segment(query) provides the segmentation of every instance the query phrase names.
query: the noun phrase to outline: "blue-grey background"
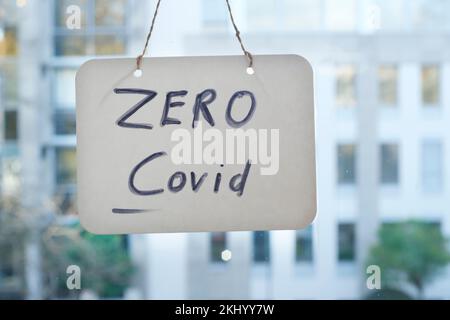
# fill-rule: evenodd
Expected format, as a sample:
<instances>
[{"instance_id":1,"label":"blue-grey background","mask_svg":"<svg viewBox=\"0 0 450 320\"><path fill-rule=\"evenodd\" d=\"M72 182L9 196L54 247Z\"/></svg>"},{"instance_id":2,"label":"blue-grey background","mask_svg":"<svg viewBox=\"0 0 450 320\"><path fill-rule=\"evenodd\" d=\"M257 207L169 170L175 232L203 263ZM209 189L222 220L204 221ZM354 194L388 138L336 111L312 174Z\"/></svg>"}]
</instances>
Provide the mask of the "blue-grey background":
<instances>
[{"instance_id":1,"label":"blue-grey background","mask_svg":"<svg viewBox=\"0 0 450 320\"><path fill-rule=\"evenodd\" d=\"M76 202L75 72L83 62L95 56L137 56L142 49L156 0L0 0L0 297L23 299L103 298L107 299L208 298L360 299L369 297L389 298L398 294L412 298L450 299L450 274L440 245L433 241L435 232L446 238L450 235L450 129L450 0L230 0L245 45L253 54L292 53L303 55L311 61L315 74L318 187L318 217L311 227L297 231L141 235L100 237L87 234L78 225ZM149 48L151 56L242 54L226 10L225 0L163 0ZM400 269L398 277L393 277L381 266L382 288L395 291L389 295L367 288L366 266L371 263L371 248L381 241L377 232L382 226L397 225L411 220L431 228L424 234L409 226L398 238L388 232L384 239L401 253L386 258ZM69 290L66 285L68 265L79 265L81 272L81 290ZM68 29L67 20L74 13L72 5L81 13L81 29ZM404 267L413 269L409 278L400 272ZM381 244L378 253L391 252ZM409 236L424 246L414 245Z\"/></svg>"}]
</instances>

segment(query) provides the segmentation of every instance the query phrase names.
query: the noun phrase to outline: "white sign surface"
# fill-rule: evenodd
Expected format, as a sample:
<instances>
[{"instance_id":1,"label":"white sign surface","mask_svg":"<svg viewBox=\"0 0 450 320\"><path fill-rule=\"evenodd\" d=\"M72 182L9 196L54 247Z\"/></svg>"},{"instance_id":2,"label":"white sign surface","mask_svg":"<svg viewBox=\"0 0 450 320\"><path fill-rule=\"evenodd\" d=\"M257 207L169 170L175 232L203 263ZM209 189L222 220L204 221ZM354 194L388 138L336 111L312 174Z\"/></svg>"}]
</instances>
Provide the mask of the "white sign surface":
<instances>
[{"instance_id":1,"label":"white sign surface","mask_svg":"<svg viewBox=\"0 0 450 320\"><path fill-rule=\"evenodd\" d=\"M254 74L250 75L246 73L246 59L242 56L210 57L144 58L141 78L134 75L135 59L90 60L78 70L76 82L77 120L78 205L82 225L91 232L101 234L118 234L135 233L299 229L305 227L314 219L316 211L316 182L314 126L313 81L312 69L304 58L294 55L254 56Z\"/></svg>"}]
</instances>

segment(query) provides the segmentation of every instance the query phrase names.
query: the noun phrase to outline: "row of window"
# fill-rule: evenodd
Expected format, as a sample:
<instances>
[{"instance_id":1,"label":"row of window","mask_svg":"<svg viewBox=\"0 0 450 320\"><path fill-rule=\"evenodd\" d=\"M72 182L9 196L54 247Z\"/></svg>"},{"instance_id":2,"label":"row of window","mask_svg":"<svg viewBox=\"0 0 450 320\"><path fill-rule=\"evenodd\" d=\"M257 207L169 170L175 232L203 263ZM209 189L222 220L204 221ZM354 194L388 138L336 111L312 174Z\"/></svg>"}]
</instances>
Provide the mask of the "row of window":
<instances>
[{"instance_id":1,"label":"row of window","mask_svg":"<svg viewBox=\"0 0 450 320\"><path fill-rule=\"evenodd\" d=\"M424 191L429 192L440 192L443 187L443 149L441 140L425 140L422 144L421 155L421 184ZM357 160L357 146L354 144L338 144L336 157L337 161L337 181L339 185L352 185L357 183L357 170L356 166ZM379 148L379 180L381 184L385 184L394 185L399 184L400 177L399 170L399 148L398 144L381 144ZM59 185L75 183L76 172L75 149L71 148L56 148L56 181ZM14 113L8 115L13 117Z\"/></svg>"},{"instance_id":2,"label":"row of window","mask_svg":"<svg viewBox=\"0 0 450 320\"><path fill-rule=\"evenodd\" d=\"M128 0L57 0L55 3L55 40L54 52L56 56L74 56L97 55L107 55L122 54L126 52L127 21L128 5ZM81 10L81 29L68 29L66 23L69 16L67 12L67 8L73 5L77 5Z\"/></svg>"},{"instance_id":3,"label":"row of window","mask_svg":"<svg viewBox=\"0 0 450 320\"><path fill-rule=\"evenodd\" d=\"M355 223L340 223L338 226L338 247L337 258L339 262L351 262L355 260L356 256L356 244ZM313 227L309 226L307 229L296 231L295 244L295 261L298 263L313 263L314 259L313 246ZM253 255L253 262L258 263L266 263L270 262L270 232L266 231L257 231L252 233ZM227 250L227 233L221 232L210 233L210 261L214 263L222 263L226 262L222 254Z\"/></svg>"},{"instance_id":4,"label":"row of window","mask_svg":"<svg viewBox=\"0 0 450 320\"><path fill-rule=\"evenodd\" d=\"M437 139L427 139L422 142L420 166L421 174L421 184L423 191L430 193L434 193L442 191L443 187L444 158L444 152L442 142ZM379 180L381 184L395 185L399 184L400 176L399 170L400 166L399 151L399 145L394 143L387 143L379 145ZM351 185L357 183L357 146L354 144L338 144L336 153L337 165L337 181L339 185Z\"/></svg>"},{"instance_id":5,"label":"row of window","mask_svg":"<svg viewBox=\"0 0 450 320\"><path fill-rule=\"evenodd\" d=\"M431 10L428 1L416 0L399 0L395 1L385 0L366 1L350 0L259 0L243 1L246 8L247 25L249 30L288 30L311 31L323 30L332 31L352 31L356 30L367 31L374 31L378 29L386 30L437 29L444 30L449 29L448 16L450 4L445 1L434 2L431 7L435 10ZM224 26L228 24L223 0L203 0L203 19L206 27L220 25Z\"/></svg>"},{"instance_id":6,"label":"row of window","mask_svg":"<svg viewBox=\"0 0 450 320\"><path fill-rule=\"evenodd\" d=\"M353 65L341 65L336 68L336 91L335 102L337 106L346 107L354 107L357 103L357 68ZM383 106L394 106L398 105L398 67L395 65L383 65L378 68L378 103ZM423 65L421 69L421 96L422 104L426 107L435 107L440 104L441 88L441 78L439 66L435 65Z\"/></svg>"},{"instance_id":7,"label":"row of window","mask_svg":"<svg viewBox=\"0 0 450 320\"><path fill-rule=\"evenodd\" d=\"M13 195L17 195L20 189L20 170L19 151L16 143L18 136L17 120L18 116L17 110L18 104L17 69L17 65L15 59L18 53L17 36L18 38L18 28L16 27L18 18L16 1L4 0L0 0L0 194L5 195L9 194ZM0 276L8 278L12 276L19 262L6 251L4 258L6 263L0 263Z\"/></svg>"},{"instance_id":8,"label":"row of window","mask_svg":"<svg viewBox=\"0 0 450 320\"><path fill-rule=\"evenodd\" d=\"M54 55L59 56L109 55L125 53L126 49L127 25L127 20L129 0L55 0L54 3ZM6 0L0 0L0 56L17 56L18 48L16 21L17 9L14 1ZM80 29L68 29L67 23L74 11L67 10L74 6L80 7Z\"/></svg>"},{"instance_id":9,"label":"row of window","mask_svg":"<svg viewBox=\"0 0 450 320\"><path fill-rule=\"evenodd\" d=\"M73 85L76 71L75 69L57 69L53 76L54 90L53 103L55 107L54 116L54 132L58 135L75 134L75 113L74 109L75 93ZM355 79L356 75L354 68L349 66L338 67L336 82L336 104L340 106L352 106L356 105L356 83ZM393 106L397 104L397 67L380 67L379 76L379 96L380 104ZM436 106L439 101L440 89L439 78L439 69L435 66L426 66L422 68L422 99L425 106Z\"/></svg>"},{"instance_id":10,"label":"row of window","mask_svg":"<svg viewBox=\"0 0 450 320\"><path fill-rule=\"evenodd\" d=\"M354 263L357 257L356 246L357 241L356 234L356 223L339 223L337 226L337 261L340 263ZM295 262L302 263L310 264L314 262L313 227L312 225L305 229L296 231L295 244ZM266 231L253 232L253 262L257 264L262 263L269 263L271 259L270 240L270 232ZM210 261L213 263L224 263L229 260L223 258L222 253L227 250L227 233L222 232L210 233ZM436 228L440 231L441 225L439 222L428 222L431 227ZM395 225L395 222L389 222L384 225Z\"/></svg>"},{"instance_id":11,"label":"row of window","mask_svg":"<svg viewBox=\"0 0 450 320\"><path fill-rule=\"evenodd\" d=\"M56 135L75 134L75 116L74 107L75 95L73 83L75 78L76 70L69 68L67 69L57 69L53 74L54 91L53 100L53 105L55 106L54 117L54 131ZM355 106L357 101L356 94L356 69L351 66L339 66L336 72L336 105L345 107ZM383 66L379 68L379 88L378 92L379 104L385 106L396 106L398 101L397 67L393 66ZM440 74L438 66L424 66L422 69L422 101L425 106L438 106L440 98Z\"/></svg>"}]
</instances>

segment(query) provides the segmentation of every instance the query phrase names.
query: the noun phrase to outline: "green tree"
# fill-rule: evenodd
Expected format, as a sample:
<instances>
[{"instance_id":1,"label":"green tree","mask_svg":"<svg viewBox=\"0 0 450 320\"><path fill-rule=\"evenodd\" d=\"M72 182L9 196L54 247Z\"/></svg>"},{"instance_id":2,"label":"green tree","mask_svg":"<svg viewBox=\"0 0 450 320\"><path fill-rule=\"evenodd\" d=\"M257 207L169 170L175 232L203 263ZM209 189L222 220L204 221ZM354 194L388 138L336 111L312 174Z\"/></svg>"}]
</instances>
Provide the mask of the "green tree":
<instances>
[{"instance_id":1,"label":"green tree","mask_svg":"<svg viewBox=\"0 0 450 320\"><path fill-rule=\"evenodd\" d=\"M438 225L432 223L417 221L406 221L408 222L383 224L378 233L378 242L371 250L368 262L371 265L377 265L381 268L383 288L388 288L397 287L406 281L415 287L418 293L418 298L422 298L425 286L450 262L450 255L447 248L447 243Z\"/></svg>"},{"instance_id":2,"label":"green tree","mask_svg":"<svg viewBox=\"0 0 450 320\"><path fill-rule=\"evenodd\" d=\"M25 294L24 281L24 246L27 233L27 225L23 214L19 209L19 204L16 198L10 197L2 197L0 196L0 299L23 298Z\"/></svg>"},{"instance_id":3,"label":"green tree","mask_svg":"<svg viewBox=\"0 0 450 320\"><path fill-rule=\"evenodd\" d=\"M76 224L66 226L54 226L48 229L44 238L45 269L48 291L48 297L66 298L71 297L76 299L80 291L69 291L66 286L67 275L66 270L69 265L78 265L81 270L81 286L83 290L88 289L92 290L103 298L114 298L121 297L128 286L133 272L133 267L125 246L123 236L111 235L94 235L82 229L80 225Z\"/></svg>"}]
</instances>

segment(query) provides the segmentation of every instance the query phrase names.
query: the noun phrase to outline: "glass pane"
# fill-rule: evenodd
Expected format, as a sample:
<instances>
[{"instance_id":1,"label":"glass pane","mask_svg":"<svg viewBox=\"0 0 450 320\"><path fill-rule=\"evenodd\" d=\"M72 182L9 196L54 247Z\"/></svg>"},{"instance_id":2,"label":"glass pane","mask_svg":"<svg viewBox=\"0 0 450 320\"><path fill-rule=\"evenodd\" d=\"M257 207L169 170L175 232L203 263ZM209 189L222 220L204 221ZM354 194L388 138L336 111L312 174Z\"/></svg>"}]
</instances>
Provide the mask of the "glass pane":
<instances>
[{"instance_id":1,"label":"glass pane","mask_svg":"<svg viewBox=\"0 0 450 320\"><path fill-rule=\"evenodd\" d=\"M383 105L392 106L397 103L397 68L393 66L383 66L379 68L379 77L378 82L379 80L379 92L378 90L379 102Z\"/></svg>"},{"instance_id":2,"label":"glass pane","mask_svg":"<svg viewBox=\"0 0 450 320\"><path fill-rule=\"evenodd\" d=\"M95 37L95 45L96 51L95 51L97 55L114 55L121 54L125 53L125 41L124 37L120 36L112 35L99 35Z\"/></svg>"},{"instance_id":3,"label":"glass pane","mask_svg":"<svg viewBox=\"0 0 450 320\"><path fill-rule=\"evenodd\" d=\"M4 108L9 107L9 108L16 107L18 100L18 94L17 71L17 65L14 63L0 63L0 95L1 103L3 104Z\"/></svg>"},{"instance_id":4,"label":"glass pane","mask_svg":"<svg viewBox=\"0 0 450 320\"><path fill-rule=\"evenodd\" d=\"M381 157L380 161L381 165L381 182L385 184L397 184L399 179L399 174L398 170L399 162L398 145L394 144L382 144L381 147Z\"/></svg>"},{"instance_id":5,"label":"glass pane","mask_svg":"<svg viewBox=\"0 0 450 320\"><path fill-rule=\"evenodd\" d=\"M56 181L58 185L75 184L76 180L76 153L75 149L71 148L56 148Z\"/></svg>"},{"instance_id":6,"label":"glass pane","mask_svg":"<svg viewBox=\"0 0 450 320\"><path fill-rule=\"evenodd\" d=\"M14 141L18 139L18 120L17 111L13 110L11 111L5 111L4 116L4 136L5 140L10 141Z\"/></svg>"},{"instance_id":7,"label":"glass pane","mask_svg":"<svg viewBox=\"0 0 450 320\"><path fill-rule=\"evenodd\" d=\"M270 233L267 231L255 231L257 232L253 232L253 258L254 262L261 263L270 261Z\"/></svg>"},{"instance_id":8,"label":"glass pane","mask_svg":"<svg viewBox=\"0 0 450 320\"><path fill-rule=\"evenodd\" d=\"M261 28L264 29L271 28L276 26L277 18L276 14L277 2L276 0L248 0L247 5L247 12L248 22L249 26L253 29L257 29Z\"/></svg>"},{"instance_id":9,"label":"glass pane","mask_svg":"<svg viewBox=\"0 0 450 320\"><path fill-rule=\"evenodd\" d=\"M315 30L320 29L322 21L322 17L321 10L322 2L315 0L285 0L284 13L283 21L288 29Z\"/></svg>"},{"instance_id":10,"label":"glass pane","mask_svg":"<svg viewBox=\"0 0 450 320\"><path fill-rule=\"evenodd\" d=\"M429 140L424 142L422 146L422 182L423 190L428 193L436 193L442 191L443 164L442 143L438 141Z\"/></svg>"},{"instance_id":11,"label":"glass pane","mask_svg":"<svg viewBox=\"0 0 450 320\"><path fill-rule=\"evenodd\" d=\"M222 232L215 232L210 234L211 239L210 240L210 256L211 262L220 263L225 261L222 258L222 254L225 249L226 251L226 233Z\"/></svg>"},{"instance_id":12,"label":"glass pane","mask_svg":"<svg viewBox=\"0 0 450 320\"><path fill-rule=\"evenodd\" d=\"M80 17L81 27L84 28L86 27L86 14L88 11L88 0L55 0L55 23L57 27L61 27L65 28L67 19L72 13L67 11L70 6L77 6L80 10L81 15Z\"/></svg>"},{"instance_id":13,"label":"glass pane","mask_svg":"<svg viewBox=\"0 0 450 320\"><path fill-rule=\"evenodd\" d=\"M337 156L338 176L337 174L338 180L338 184L354 184L356 181L356 158L355 151L356 147L352 144L345 145L337 145Z\"/></svg>"},{"instance_id":14,"label":"glass pane","mask_svg":"<svg viewBox=\"0 0 450 320\"><path fill-rule=\"evenodd\" d=\"M338 262L349 262L355 260L355 237L356 239L355 232L355 225L352 223L341 223L338 227Z\"/></svg>"},{"instance_id":15,"label":"glass pane","mask_svg":"<svg viewBox=\"0 0 450 320\"><path fill-rule=\"evenodd\" d=\"M424 66L422 69L422 103L426 106L436 106L439 102L440 89L439 78L439 68L436 66Z\"/></svg>"},{"instance_id":16,"label":"glass pane","mask_svg":"<svg viewBox=\"0 0 450 320\"><path fill-rule=\"evenodd\" d=\"M298 262L313 262L313 245L312 230L312 226L310 226L305 229L296 231L296 239L295 260Z\"/></svg>"},{"instance_id":17,"label":"glass pane","mask_svg":"<svg viewBox=\"0 0 450 320\"><path fill-rule=\"evenodd\" d=\"M127 0L95 0L95 21L96 26L125 26L125 18Z\"/></svg>"},{"instance_id":18,"label":"glass pane","mask_svg":"<svg viewBox=\"0 0 450 320\"><path fill-rule=\"evenodd\" d=\"M202 0L202 17L203 23L206 28L225 28L228 24L229 18L226 3L220 0Z\"/></svg>"},{"instance_id":19,"label":"glass pane","mask_svg":"<svg viewBox=\"0 0 450 320\"><path fill-rule=\"evenodd\" d=\"M367 22L372 24L373 27L381 27L381 30L386 31L390 31L399 30L403 28L408 24L408 15L404 14L407 9L408 3L406 2L413 3L409 0L399 0L395 1L383 0L376 0L369 8L367 13ZM378 22L378 26L376 25Z\"/></svg>"},{"instance_id":20,"label":"glass pane","mask_svg":"<svg viewBox=\"0 0 450 320\"><path fill-rule=\"evenodd\" d=\"M314 71L314 90L317 132L317 174L318 218L312 227L297 231L249 232L202 234L133 235L129 237L131 251L125 250L120 237L93 236L79 227L76 206L75 149L66 145L76 140L74 76L81 63L95 55L126 55L128 45L133 41L132 58L144 44L127 30L130 21L144 34L149 25L156 0L51 0L40 3L36 0L0 0L0 298L28 299L32 296L51 300L87 298L114 299L168 298L185 299L354 299L403 297L417 299L450 299L449 246L450 233L449 168L450 62L449 58L450 0L230 0L244 43L252 53L290 53L307 56ZM151 53L172 56L240 53L229 19L224 0L194 0L179 11L181 1L173 0L171 13L164 0L156 24L165 27L156 32L158 49ZM51 219L34 219L42 233L32 242L28 232L36 227L32 222L22 230L21 217L26 211L43 213ZM80 265L82 290L68 290L66 267L70 264ZM82 30L68 30L66 26L68 5L78 5L81 11ZM367 265L376 265L381 267L381 290L367 290ZM284 214L283 199L274 199L274 204L260 215ZM164 106L165 92L160 93L147 111L153 114ZM220 119L222 106L218 100L210 110ZM315 190L297 188L285 191L313 195ZM34 243L42 244L41 250L23 250ZM271 95L277 108L277 92L261 89ZM376 105L398 108L394 110L374 110ZM39 276L43 280L40 288L32 280ZM191 103L186 100L185 113L191 112ZM176 38L167 35L168 29L176 30ZM191 89L188 83L172 90ZM218 93L218 99L227 98L228 92ZM141 97L130 97L129 107ZM227 189L230 177L221 179ZM128 177L131 168L120 168ZM131 79L123 85L139 83ZM124 131L133 136L141 133ZM40 28L35 33L29 26ZM120 188L128 188L126 180ZM232 201L241 201L231 194Z\"/></svg>"},{"instance_id":21,"label":"glass pane","mask_svg":"<svg viewBox=\"0 0 450 320\"><path fill-rule=\"evenodd\" d=\"M87 40L86 36L80 35L72 35L68 36L65 35L61 36L55 36L55 55L60 56L79 56L88 54L87 45Z\"/></svg>"},{"instance_id":22,"label":"glass pane","mask_svg":"<svg viewBox=\"0 0 450 320\"><path fill-rule=\"evenodd\" d=\"M16 143L8 143L4 145L0 151L0 188L2 193L3 201L8 198L8 196L16 196L20 189L20 183L21 175L20 177L21 167L20 162L19 151ZM3 203L0 200L0 211L1 213ZM1 235L1 229L0 232Z\"/></svg>"},{"instance_id":23,"label":"glass pane","mask_svg":"<svg viewBox=\"0 0 450 320\"><path fill-rule=\"evenodd\" d=\"M64 108L75 109L75 83L76 69L69 68L71 69L57 69L55 72L54 82L55 94L55 103L56 108Z\"/></svg>"},{"instance_id":24,"label":"glass pane","mask_svg":"<svg viewBox=\"0 0 450 320\"><path fill-rule=\"evenodd\" d=\"M17 48L18 44L17 39L17 31L15 27L2 26L0 23L0 57L3 56L13 56L17 55Z\"/></svg>"},{"instance_id":25,"label":"glass pane","mask_svg":"<svg viewBox=\"0 0 450 320\"><path fill-rule=\"evenodd\" d=\"M58 209L60 214L65 215L71 215L69 214L75 215L77 214L76 193L74 193L71 189L70 191L64 190L66 188L62 188L62 190L57 190L56 194L54 196L54 202Z\"/></svg>"},{"instance_id":26,"label":"glass pane","mask_svg":"<svg viewBox=\"0 0 450 320\"><path fill-rule=\"evenodd\" d=\"M412 2L412 19L413 28L417 30L427 30L431 31L439 29L444 29L449 30L450 24L448 17L448 12L450 12L450 2L443 0L437 0L433 1L427 0L414 0L416 1L409 1Z\"/></svg>"},{"instance_id":27,"label":"glass pane","mask_svg":"<svg viewBox=\"0 0 450 320\"><path fill-rule=\"evenodd\" d=\"M55 134L60 135L64 135L75 134L76 132L76 117L75 110L68 110L60 109L56 111L55 110L54 119L54 130Z\"/></svg>"},{"instance_id":28,"label":"glass pane","mask_svg":"<svg viewBox=\"0 0 450 320\"><path fill-rule=\"evenodd\" d=\"M356 72L355 67L350 65L336 67L336 105L346 107L355 106L356 102Z\"/></svg>"},{"instance_id":29,"label":"glass pane","mask_svg":"<svg viewBox=\"0 0 450 320\"><path fill-rule=\"evenodd\" d=\"M335 31L354 30L356 27L356 4L357 0L338 0L340 1L332 0L326 0L326 19L325 17L327 28L330 30Z\"/></svg>"}]
</instances>

